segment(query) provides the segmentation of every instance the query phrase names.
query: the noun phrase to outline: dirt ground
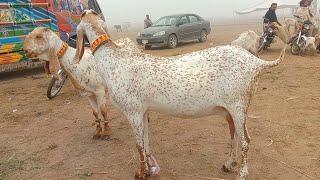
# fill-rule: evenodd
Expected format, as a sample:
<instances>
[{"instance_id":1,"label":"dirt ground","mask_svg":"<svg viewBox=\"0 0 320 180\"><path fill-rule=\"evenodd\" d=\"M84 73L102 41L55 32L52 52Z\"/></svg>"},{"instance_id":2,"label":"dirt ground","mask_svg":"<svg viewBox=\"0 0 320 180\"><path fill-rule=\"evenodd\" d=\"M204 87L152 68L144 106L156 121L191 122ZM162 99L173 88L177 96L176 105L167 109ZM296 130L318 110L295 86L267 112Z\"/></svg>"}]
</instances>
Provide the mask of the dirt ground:
<instances>
[{"instance_id":1,"label":"dirt ground","mask_svg":"<svg viewBox=\"0 0 320 180\"><path fill-rule=\"evenodd\" d=\"M18 75L6 74L0 74L0 179L111 179L128 180L133 178L138 166L138 156L135 146L135 141L130 127L127 121L116 108L109 104L109 116L113 133L111 141L93 140L94 128L91 123L94 119L88 102L85 97L80 97L68 81L58 97L52 100L47 100L46 91L49 80L43 73L28 71ZM295 180L320 179L320 72L320 57L301 57L288 54L284 63L272 69L265 71L261 77L249 111L248 129L252 139L249 152L249 167L250 179L255 180L276 179ZM204 179L236 179L237 172L226 174L221 169L222 165L227 159L229 135L227 123L223 117L215 116L193 120L179 119L164 115L152 113L150 127L151 149L161 167L161 176L148 179L163 180L179 179L183 180ZM170 56L228 43L240 33L248 29L257 30L257 26L219 26L214 28L213 32L206 43L191 43L185 44L173 50L159 48L144 52L160 56ZM264 59L271 60L278 58L281 48L281 44L277 44L261 55ZM118 33L112 33L115 39L128 36L134 39L137 32Z\"/></svg>"}]
</instances>

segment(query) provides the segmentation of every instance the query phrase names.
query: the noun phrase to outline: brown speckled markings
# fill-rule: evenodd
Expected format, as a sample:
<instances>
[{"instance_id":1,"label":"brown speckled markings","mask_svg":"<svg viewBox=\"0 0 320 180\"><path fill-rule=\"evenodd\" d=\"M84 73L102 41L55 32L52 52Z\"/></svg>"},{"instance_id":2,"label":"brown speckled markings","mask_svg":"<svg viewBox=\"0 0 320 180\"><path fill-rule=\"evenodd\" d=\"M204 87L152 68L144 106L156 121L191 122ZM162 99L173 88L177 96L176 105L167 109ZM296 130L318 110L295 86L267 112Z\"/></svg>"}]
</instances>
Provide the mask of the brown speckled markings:
<instances>
[{"instance_id":1,"label":"brown speckled markings","mask_svg":"<svg viewBox=\"0 0 320 180\"><path fill-rule=\"evenodd\" d=\"M84 52L81 64L73 65L71 63L76 51L73 47L69 47L64 55L60 58L56 57L56 53L60 48L63 43L57 35L50 30L42 27L36 29L27 36L24 44L24 48L29 55L39 58L46 61L50 61L50 65L57 65L61 64L62 68L67 72L69 78L73 85L83 96L87 96L93 110L93 113L95 117L96 128L96 132L93 138L108 138L111 134L110 128L108 124L106 102L106 97L107 92L105 84L103 80L97 71L96 63L95 65L92 54L88 51ZM128 47L128 52L132 52L134 50L130 40L126 39L123 39L116 42L121 47L125 46ZM56 71L61 67L53 67L49 69L54 69ZM103 120L103 128L102 128L100 120ZM55 52L50 54L49 52Z\"/></svg>"},{"instance_id":2,"label":"brown speckled markings","mask_svg":"<svg viewBox=\"0 0 320 180\"><path fill-rule=\"evenodd\" d=\"M187 118L196 118L210 115L221 112L226 116L229 123L233 122L234 128L236 133L239 138L242 151L242 161L238 179L245 179L248 175L247 156L249 141L249 137L246 126L247 111L257 78L259 74L262 70L279 64L284 59L285 48L278 60L270 62L257 58L247 51L241 48L233 46L225 46L217 47L178 56L165 58L157 57L136 52L129 54L126 50L105 44L95 51L94 57L100 74L107 84L109 95L112 101L123 113L126 116L132 127L137 141L137 146L139 151L143 156L138 177L143 178L147 175L155 175L159 173L159 168L155 162L155 158L151 154L149 146L147 111L154 111L178 117ZM79 62L81 58L81 51L84 43L80 41L85 35L91 43L102 34L96 33L102 31L106 24L90 11L86 11L78 27L78 47L74 62ZM235 161L234 154L234 145L231 148L230 159L225 166L227 170L231 170ZM233 129L232 123L230 126L231 140L232 144L234 144ZM151 163L150 158L145 157L152 157L153 161Z\"/></svg>"}]
</instances>

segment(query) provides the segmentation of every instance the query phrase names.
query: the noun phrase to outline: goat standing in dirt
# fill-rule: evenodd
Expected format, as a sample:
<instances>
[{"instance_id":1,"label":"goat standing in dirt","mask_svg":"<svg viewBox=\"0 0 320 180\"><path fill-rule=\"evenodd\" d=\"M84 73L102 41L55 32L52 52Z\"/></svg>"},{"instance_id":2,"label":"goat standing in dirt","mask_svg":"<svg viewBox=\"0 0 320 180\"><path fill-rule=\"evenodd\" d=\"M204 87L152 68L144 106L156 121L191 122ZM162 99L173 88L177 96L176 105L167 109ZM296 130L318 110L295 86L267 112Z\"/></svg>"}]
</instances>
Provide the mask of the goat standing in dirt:
<instances>
[{"instance_id":1,"label":"goat standing in dirt","mask_svg":"<svg viewBox=\"0 0 320 180\"><path fill-rule=\"evenodd\" d=\"M78 32L77 52L73 62L77 63L81 60L84 49L84 40L86 36L90 43L99 72L107 84L109 95L113 104L117 106L130 122L137 141L137 146L140 156L140 169L135 177L143 179L147 176L159 174L160 169L151 153L149 145L147 112L154 111L182 118L198 118L220 113L224 116L229 124L231 139L230 157L223 167L225 171L231 171L236 163L235 150L235 132L240 140L242 160L238 179L245 179L248 175L247 155L249 148L250 139L246 125L248 109L258 75L264 70L276 66L284 60L285 48L278 59L270 62L257 58L247 51L241 48L233 46L223 46L172 57L156 57L139 53L130 55L114 45L107 33L106 23L92 10L83 13L81 22L78 26Z\"/></svg>"},{"instance_id":2,"label":"goat standing in dirt","mask_svg":"<svg viewBox=\"0 0 320 180\"><path fill-rule=\"evenodd\" d=\"M106 139L110 138L111 132L107 118L106 89L105 84L101 77L96 70L97 68L94 62L92 54L89 52L85 52L80 64L74 65L71 64L76 51L74 48L70 47L57 36L54 32L47 28L39 27L34 30L25 38L24 45L24 49L27 55L28 56L49 62L49 68L52 73L56 75L61 66L67 73L73 85L83 96L87 96L93 110L93 113L96 119L96 132L94 136L95 139L101 138ZM101 119L103 123L103 129L101 126Z\"/></svg>"}]
</instances>

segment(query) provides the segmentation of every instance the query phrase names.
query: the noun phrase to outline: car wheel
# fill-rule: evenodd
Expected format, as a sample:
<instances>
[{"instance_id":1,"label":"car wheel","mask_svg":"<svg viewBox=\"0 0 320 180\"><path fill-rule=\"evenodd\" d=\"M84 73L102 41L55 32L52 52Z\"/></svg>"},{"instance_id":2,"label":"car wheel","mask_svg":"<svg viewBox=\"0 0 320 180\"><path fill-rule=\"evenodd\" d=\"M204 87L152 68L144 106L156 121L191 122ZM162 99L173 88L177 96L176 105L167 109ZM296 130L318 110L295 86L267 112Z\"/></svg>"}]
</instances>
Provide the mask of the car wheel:
<instances>
[{"instance_id":1,"label":"car wheel","mask_svg":"<svg viewBox=\"0 0 320 180\"><path fill-rule=\"evenodd\" d=\"M148 50L149 50L153 47L150 45L145 45L145 49Z\"/></svg>"},{"instance_id":2,"label":"car wheel","mask_svg":"<svg viewBox=\"0 0 320 180\"><path fill-rule=\"evenodd\" d=\"M178 41L176 35L172 34L171 34L168 39L168 47L172 49L176 48L178 43Z\"/></svg>"},{"instance_id":3,"label":"car wheel","mask_svg":"<svg viewBox=\"0 0 320 180\"><path fill-rule=\"evenodd\" d=\"M259 43L259 47L257 51L259 53L263 50L267 49L266 48L266 45L264 41L264 36L262 36L261 38L260 36Z\"/></svg>"},{"instance_id":4,"label":"car wheel","mask_svg":"<svg viewBox=\"0 0 320 180\"><path fill-rule=\"evenodd\" d=\"M201 42L205 42L207 39L207 31L206 30L202 30L200 34L200 36L198 40Z\"/></svg>"}]
</instances>

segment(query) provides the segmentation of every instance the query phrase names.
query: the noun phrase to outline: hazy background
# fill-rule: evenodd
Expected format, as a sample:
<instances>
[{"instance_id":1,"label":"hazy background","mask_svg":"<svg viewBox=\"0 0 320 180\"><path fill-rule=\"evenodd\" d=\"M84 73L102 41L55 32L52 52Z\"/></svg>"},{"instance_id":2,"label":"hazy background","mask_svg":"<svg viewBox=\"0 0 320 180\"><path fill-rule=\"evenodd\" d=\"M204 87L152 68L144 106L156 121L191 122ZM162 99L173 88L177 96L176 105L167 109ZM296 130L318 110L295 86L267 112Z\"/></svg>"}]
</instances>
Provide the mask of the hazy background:
<instances>
[{"instance_id":1,"label":"hazy background","mask_svg":"<svg viewBox=\"0 0 320 180\"><path fill-rule=\"evenodd\" d=\"M142 24L146 14L150 14L152 21L155 21L162 16L167 15L181 13L195 13L207 19L218 21L224 19L228 19L233 22L234 10L240 10L246 8L251 7L263 1L264 0L98 0L101 8L108 23L112 25L116 24L120 24L124 22L130 22L134 24Z\"/></svg>"}]
</instances>

